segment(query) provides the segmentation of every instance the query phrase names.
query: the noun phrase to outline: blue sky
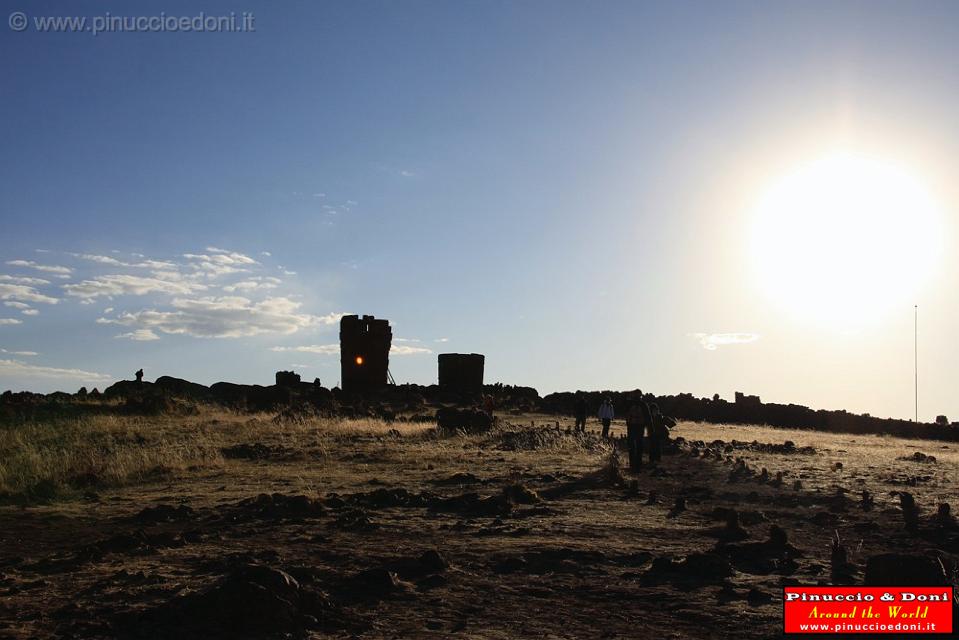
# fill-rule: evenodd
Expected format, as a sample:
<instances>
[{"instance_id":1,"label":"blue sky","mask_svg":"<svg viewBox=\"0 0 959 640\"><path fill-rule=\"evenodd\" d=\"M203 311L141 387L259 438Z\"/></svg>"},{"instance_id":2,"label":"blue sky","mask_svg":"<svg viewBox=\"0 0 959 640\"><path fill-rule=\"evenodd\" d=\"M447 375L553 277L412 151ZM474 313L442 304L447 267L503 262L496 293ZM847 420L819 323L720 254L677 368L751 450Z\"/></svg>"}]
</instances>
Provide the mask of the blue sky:
<instances>
[{"instance_id":1,"label":"blue sky","mask_svg":"<svg viewBox=\"0 0 959 640\"><path fill-rule=\"evenodd\" d=\"M435 382L436 353L452 350L487 354L487 379L553 390L639 387L659 393L758 393L766 399L906 417L912 414L912 304L922 306L922 418L959 413L955 393L956 260L949 251L899 306L860 323L827 325L775 308L754 284L748 255L749 204L776 174L837 147L868 151L910 167L939 198L949 245L957 196L951 183L959 144L959 11L954 3L812 2L791 3L487 2L138 3L26 2L3 2L4 11L39 16L255 14L254 33L59 33L1 30L0 189L0 388L46 390L105 385L143 366L149 379L165 374L201 381L270 382L275 370L293 367L309 380L338 381L336 313L366 313L390 319L400 339L391 368L398 381Z\"/></svg>"}]
</instances>

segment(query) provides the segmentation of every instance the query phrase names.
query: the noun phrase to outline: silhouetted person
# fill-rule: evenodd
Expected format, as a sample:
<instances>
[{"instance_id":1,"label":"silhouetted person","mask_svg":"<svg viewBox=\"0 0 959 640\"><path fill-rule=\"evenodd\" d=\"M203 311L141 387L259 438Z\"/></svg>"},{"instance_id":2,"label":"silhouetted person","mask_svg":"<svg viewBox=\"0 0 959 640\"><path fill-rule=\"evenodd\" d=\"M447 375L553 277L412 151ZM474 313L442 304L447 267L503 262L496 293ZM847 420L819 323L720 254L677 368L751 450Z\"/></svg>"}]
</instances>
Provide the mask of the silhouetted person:
<instances>
[{"instance_id":1,"label":"silhouetted person","mask_svg":"<svg viewBox=\"0 0 959 640\"><path fill-rule=\"evenodd\" d=\"M576 421L575 428L576 431L585 432L588 409L585 397L582 393L577 393L577 395L574 406L574 416Z\"/></svg>"},{"instance_id":2,"label":"silhouetted person","mask_svg":"<svg viewBox=\"0 0 959 640\"><path fill-rule=\"evenodd\" d=\"M661 459L663 439L668 438L668 429L665 418L661 413L657 405L653 403L649 405L650 417L650 423L648 429L649 451L649 459L651 463L657 462Z\"/></svg>"},{"instance_id":3,"label":"silhouetted person","mask_svg":"<svg viewBox=\"0 0 959 640\"><path fill-rule=\"evenodd\" d=\"M494 408L494 403L492 395L486 393L483 397L483 407L485 412L491 417L493 416Z\"/></svg>"},{"instance_id":4,"label":"silhouetted person","mask_svg":"<svg viewBox=\"0 0 959 640\"><path fill-rule=\"evenodd\" d=\"M640 397L636 397L630 407L626 417L627 431L627 441L629 456L630 468L636 470L641 469L644 444L644 431L649 430L652 422L649 406Z\"/></svg>"},{"instance_id":5,"label":"silhouetted person","mask_svg":"<svg viewBox=\"0 0 959 640\"><path fill-rule=\"evenodd\" d=\"M610 398L605 398L598 411L598 416L603 426L602 433L602 438L608 438L610 426L615 414L612 403Z\"/></svg>"},{"instance_id":6,"label":"silhouetted person","mask_svg":"<svg viewBox=\"0 0 959 640\"><path fill-rule=\"evenodd\" d=\"M142 383L142 381L144 373L142 369L139 369L135 374L137 384L138 383Z\"/></svg>"}]
</instances>

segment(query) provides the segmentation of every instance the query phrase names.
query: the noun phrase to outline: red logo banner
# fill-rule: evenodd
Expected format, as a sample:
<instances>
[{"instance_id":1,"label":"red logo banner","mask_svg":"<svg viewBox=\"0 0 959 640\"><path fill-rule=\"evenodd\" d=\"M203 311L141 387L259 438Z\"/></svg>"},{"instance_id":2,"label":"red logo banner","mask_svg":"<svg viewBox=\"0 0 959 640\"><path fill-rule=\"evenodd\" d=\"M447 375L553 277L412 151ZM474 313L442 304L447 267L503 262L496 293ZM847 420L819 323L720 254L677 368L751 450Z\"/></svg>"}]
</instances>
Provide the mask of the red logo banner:
<instances>
[{"instance_id":1,"label":"red logo banner","mask_svg":"<svg viewBox=\"0 0 959 640\"><path fill-rule=\"evenodd\" d=\"M813 587L792 586L783 588L784 632L788 634L824 633L835 634L840 633L863 634L883 633L902 634L944 634L953 632L953 587L909 587L901 586L879 587Z\"/></svg>"}]
</instances>

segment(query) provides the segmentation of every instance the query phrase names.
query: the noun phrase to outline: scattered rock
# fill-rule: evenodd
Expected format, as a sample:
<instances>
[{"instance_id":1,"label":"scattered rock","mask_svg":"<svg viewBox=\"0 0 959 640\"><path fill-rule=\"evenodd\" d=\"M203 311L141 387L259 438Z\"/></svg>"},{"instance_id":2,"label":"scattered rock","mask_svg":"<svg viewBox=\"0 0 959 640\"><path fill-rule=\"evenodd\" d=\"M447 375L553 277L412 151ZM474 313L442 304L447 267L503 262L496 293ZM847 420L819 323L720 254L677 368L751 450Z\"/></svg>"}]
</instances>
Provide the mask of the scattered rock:
<instances>
[{"instance_id":1,"label":"scattered rock","mask_svg":"<svg viewBox=\"0 0 959 640\"><path fill-rule=\"evenodd\" d=\"M438 410L436 414L436 421L439 429L450 432L462 431L468 434L486 433L490 431L495 423L492 415L484 411L473 409L461 409L446 407Z\"/></svg>"},{"instance_id":2,"label":"scattered rock","mask_svg":"<svg viewBox=\"0 0 959 640\"><path fill-rule=\"evenodd\" d=\"M647 572L642 575L641 582L644 586L653 586L667 582L677 584L684 584L688 586L714 584L720 584L727 578L733 575L733 569L728 559L716 553L693 553L678 562L667 556L656 558Z\"/></svg>"},{"instance_id":3,"label":"scattered rock","mask_svg":"<svg viewBox=\"0 0 959 640\"><path fill-rule=\"evenodd\" d=\"M303 587L287 572L256 564L239 567L207 589L182 596L140 614L133 614L121 625L123 637L141 637L145 629L157 636L197 638L220 637L226 632L234 637L274 637L281 634L302 634L307 630L343 628L342 620L324 592Z\"/></svg>"},{"instance_id":4,"label":"scattered rock","mask_svg":"<svg viewBox=\"0 0 959 640\"><path fill-rule=\"evenodd\" d=\"M755 606L767 604L773 601L773 596L770 594L754 587L749 589L746 599L749 604Z\"/></svg>"},{"instance_id":5,"label":"scattered rock","mask_svg":"<svg viewBox=\"0 0 959 640\"><path fill-rule=\"evenodd\" d=\"M165 504L161 504L154 507L147 507L142 510L133 518L139 522L149 523L184 522L196 518L196 513L191 507L184 505L175 507Z\"/></svg>"},{"instance_id":6,"label":"scattered rock","mask_svg":"<svg viewBox=\"0 0 959 640\"><path fill-rule=\"evenodd\" d=\"M951 585L944 567L939 557L917 554L886 553L872 556L867 559L864 580L864 585L884 586L888 585L903 586L947 586Z\"/></svg>"}]
</instances>

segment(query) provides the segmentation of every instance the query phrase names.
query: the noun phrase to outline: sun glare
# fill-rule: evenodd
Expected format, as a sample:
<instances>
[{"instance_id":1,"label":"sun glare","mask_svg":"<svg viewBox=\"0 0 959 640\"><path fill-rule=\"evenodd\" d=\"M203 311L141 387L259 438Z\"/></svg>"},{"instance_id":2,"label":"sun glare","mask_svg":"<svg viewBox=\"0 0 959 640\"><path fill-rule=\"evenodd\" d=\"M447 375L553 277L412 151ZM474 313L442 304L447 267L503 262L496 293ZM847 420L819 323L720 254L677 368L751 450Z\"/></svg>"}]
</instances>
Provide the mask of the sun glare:
<instances>
[{"instance_id":1,"label":"sun glare","mask_svg":"<svg viewBox=\"0 0 959 640\"><path fill-rule=\"evenodd\" d=\"M874 157L851 153L836 153L799 167L776 181L761 195L756 208L751 245L754 272L761 288L778 305L804 319L835 327L849 327L874 322L893 307L910 305L921 283L931 275L941 249L940 211L924 186L912 175L892 163Z\"/></svg>"}]
</instances>

